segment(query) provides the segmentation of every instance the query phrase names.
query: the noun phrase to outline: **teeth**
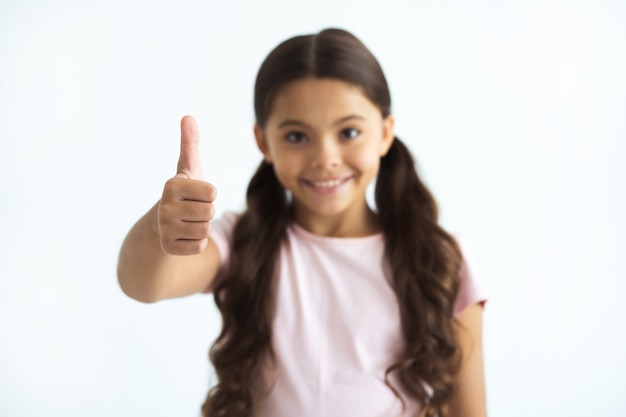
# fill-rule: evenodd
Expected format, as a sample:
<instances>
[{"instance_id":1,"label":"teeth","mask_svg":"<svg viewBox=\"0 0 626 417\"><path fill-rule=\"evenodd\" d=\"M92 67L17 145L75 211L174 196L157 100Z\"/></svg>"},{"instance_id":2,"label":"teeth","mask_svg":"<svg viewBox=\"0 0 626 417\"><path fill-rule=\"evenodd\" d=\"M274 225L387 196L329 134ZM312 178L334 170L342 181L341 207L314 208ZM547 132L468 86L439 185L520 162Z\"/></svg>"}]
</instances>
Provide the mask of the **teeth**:
<instances>
[{"instance_id":1,"label":"teeth","mask_svg":"<svg viewBox=\"0 0 626 417\"><path fill-rule=\"evenodd\" d=\"M324 188L328 188L336 186L340 184L341 182L340 178L335 180L323 181L313 182L313 184L317 187Z\"/></svg>"}]
</instances>

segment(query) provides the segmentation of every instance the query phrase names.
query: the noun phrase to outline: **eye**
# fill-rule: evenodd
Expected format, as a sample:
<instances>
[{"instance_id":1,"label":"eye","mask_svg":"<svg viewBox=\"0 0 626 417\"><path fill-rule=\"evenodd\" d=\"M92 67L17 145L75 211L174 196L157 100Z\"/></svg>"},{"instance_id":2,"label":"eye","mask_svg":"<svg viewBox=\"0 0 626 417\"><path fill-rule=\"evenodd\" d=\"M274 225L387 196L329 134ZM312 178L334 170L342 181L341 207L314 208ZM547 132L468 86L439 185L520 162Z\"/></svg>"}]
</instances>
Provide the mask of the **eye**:
<instances>
[{"instance_id":1,"label":"eye","mask_svg":"<svg viewBox=\"0 0 626 417\"><path fill-rule=\"evenodd\" d=\"M301 132L293 131L294 132L289 132L285 137L285 141L292 143L301 143L305 141L307 139L305 134Z\"/></svg>"},{"instance_id":2,"label":"eye","mask_svg":"<svg viewBox=\"0 0 626 417\"><path fill-rule=\"evenodd\" d=\"M361 132L357 129L353 128L346 128L341 131L341 137L344 138L349 139L353 139L357 137L360 133Z\"/></svg>"}]
</instances>

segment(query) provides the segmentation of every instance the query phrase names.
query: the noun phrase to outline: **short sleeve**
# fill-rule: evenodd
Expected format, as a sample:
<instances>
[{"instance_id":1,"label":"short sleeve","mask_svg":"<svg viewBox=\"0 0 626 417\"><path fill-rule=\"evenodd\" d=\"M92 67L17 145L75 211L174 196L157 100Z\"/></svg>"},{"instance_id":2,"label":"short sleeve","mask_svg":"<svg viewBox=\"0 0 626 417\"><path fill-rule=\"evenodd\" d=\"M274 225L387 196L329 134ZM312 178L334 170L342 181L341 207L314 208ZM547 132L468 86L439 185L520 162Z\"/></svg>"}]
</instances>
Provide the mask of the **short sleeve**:
<instances>
[{"instance_id":1,"label":"short sleeve","mask_svg":"<svg viewBox=\"0 0 626 417\"><path fill-rule=\"evenodd\" d=\"M232 239L232 233L235 225L239 217L238 213L231 212L227 212L218 219L214 220L211 224L211 235L210 237L217 247L220 258L220 266L217 275L208 288L201 293L208 294L213 293L213 284L217 282L225 272L230 256L230 251Z\"/></svg>"},{"instance_id":2,"label":"short sleeve","mask_svg":"<svg viewBox=\"0 0 626 417\"><path fill-rule=\"evenodd\" d=\"M459 272L460 280L460 287L454 307L454 316L457 316L468 307L476 303L486 303L488 298L488 294L483 284L480 280L479 274L477 274L473 255L469 246L462 236L454 235L461 249L463 257L461 267Z\"/></svg>"}]
</instances>

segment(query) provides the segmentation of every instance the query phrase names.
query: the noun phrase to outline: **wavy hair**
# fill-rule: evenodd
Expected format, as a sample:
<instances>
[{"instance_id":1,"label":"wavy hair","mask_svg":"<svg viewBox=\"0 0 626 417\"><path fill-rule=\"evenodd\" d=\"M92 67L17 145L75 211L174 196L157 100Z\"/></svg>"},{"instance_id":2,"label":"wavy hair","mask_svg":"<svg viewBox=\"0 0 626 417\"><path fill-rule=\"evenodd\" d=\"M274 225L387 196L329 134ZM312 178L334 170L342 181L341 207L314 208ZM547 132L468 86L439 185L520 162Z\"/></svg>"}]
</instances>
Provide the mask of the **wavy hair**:
<instances>
[{"instance_id":1,"label":"wavy hair","mask_svg":"<svg viewBox=\"0 0 626 417\"><path fill-rule=\"evenodd\" d=\"M402 332L406 343L401 358L386 369L385 382L406 408L405 400L388 376L394 372L403 392L420 403L424 417L445 417L454 387L454 377L460 366L460 350L455 339L453 308L460 284L459 277L462 255L456 240L438 225L438 207L430 191L420 180L411 153L396 136L391 147L381 161L375 192L375 200L385 242L385 251L392 273L392 284L399 306ZM268 383L275 357L271 346L273 317L275 310L275 272L280 246L286 236L286 229L291 219L290 202L271 165L263 161L250 181L247 191L247 208L234 227L230 262L226 273L214 284L215 301L223 320L222 329L209 354L219 382L210 390L202 407L203 417L246 417L254 415L255 404L270 388ZM326 29L317 34L297 36L282 42L270 53L260 67L255 84L254 108L257 124L263 129L272 110L272 104L281 87L292 81L308 77L338 79L360 87L365 96L380 109L383 119L390 115L391 101L388 85L380 65L365 45L349 32L339 29Z\"/></svg>"}]
</instances>

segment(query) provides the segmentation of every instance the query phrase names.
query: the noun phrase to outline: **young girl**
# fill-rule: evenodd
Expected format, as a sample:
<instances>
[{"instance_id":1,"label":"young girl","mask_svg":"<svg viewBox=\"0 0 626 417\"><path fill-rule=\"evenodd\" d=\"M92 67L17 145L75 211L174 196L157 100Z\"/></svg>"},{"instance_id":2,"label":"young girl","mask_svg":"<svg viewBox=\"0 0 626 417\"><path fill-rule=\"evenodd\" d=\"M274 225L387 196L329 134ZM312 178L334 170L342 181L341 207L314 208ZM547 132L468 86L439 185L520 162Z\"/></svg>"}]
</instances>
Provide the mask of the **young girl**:
<instances>
[{"instance_id":1,"label":"young girl","mask_svg":"<svg viewBox=\"0 0 626 417\"><path fill-rule=\"evenodd\" d=\"M473 417L486 416L481 335L482 308L486 298L473 278L456 239L439 226L436 201L418 177L409 151L394 134L389 89L379 63L360 41L344 30L327 29L318 34L291 38L277 46L264 61L256 78L254 136L264 158L247 188L247 210L240 215L229 213L212 223L216 188L203 181L198 154L198 127L191 116L181 120L181 150L177 175L166 183L161 200L131 229L122 247L118 268L120 286L131 298L149 302L201 292L212 292L223 321L222 331L209 352L218 378L202 408L203 416L362 416L454 416ZM366 187L376 178L375 210L366 202Z\"/></svg>"}]
</instances>

